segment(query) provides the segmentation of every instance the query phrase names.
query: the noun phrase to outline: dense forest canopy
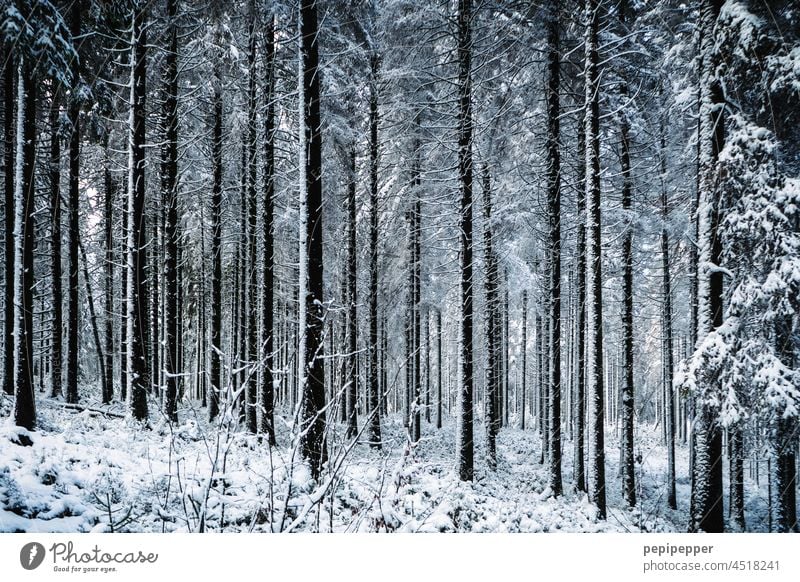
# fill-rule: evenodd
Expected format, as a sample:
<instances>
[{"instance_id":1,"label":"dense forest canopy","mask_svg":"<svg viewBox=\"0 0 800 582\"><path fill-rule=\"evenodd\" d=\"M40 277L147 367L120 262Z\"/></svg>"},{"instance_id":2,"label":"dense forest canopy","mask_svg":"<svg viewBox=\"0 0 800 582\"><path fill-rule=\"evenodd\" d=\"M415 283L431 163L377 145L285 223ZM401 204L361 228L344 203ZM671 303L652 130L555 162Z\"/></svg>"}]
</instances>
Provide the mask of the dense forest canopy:
<instances>
[{"instance_id":1,"label":"dense forest canopy","mask_svg":"<svg viewBox=\"0 0 800 582\"><path fill-rule=\"evenodd\" d=\"M0 13L3 220L1 416L7 416L0 467L0 531L28 528L17 519L42 519L21 484L26 463L12 451L41 448L59 433L87 460L104 431L122 440L166 443L157 473L181 483L179 493L167 488L158 510L142 509L138 486L108 469L93 486L81 528L287 531L419 529L432 514L436 530L477 529L463 499L494 484L488 497L536 491L532 503L587 503L587 523L688 531L797 531L797 464L800 403L800 6L789 0L434 0L245 0L233 3L216 0L1 0ZM192 488L181 477L180 439L203 444ZM447 483L446 502L418 500L416 487L435 478ZM248 468L255 465L241 499L230 466ZM76 443L75 415L87 421Z\"/></svg>"}]
</instances>

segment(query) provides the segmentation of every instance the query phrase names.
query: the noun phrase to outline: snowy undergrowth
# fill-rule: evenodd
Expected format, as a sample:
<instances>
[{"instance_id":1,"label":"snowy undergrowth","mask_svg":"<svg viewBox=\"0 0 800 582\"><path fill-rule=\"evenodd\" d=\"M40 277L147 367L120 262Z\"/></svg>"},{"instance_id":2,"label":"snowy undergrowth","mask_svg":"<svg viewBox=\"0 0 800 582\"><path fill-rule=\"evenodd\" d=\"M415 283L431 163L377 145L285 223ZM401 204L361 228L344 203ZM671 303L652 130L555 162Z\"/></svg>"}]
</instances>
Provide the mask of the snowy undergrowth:
<instances>
[{"instance_id":1,"label":"snowy undergrowth","mask_svg":"<svg viewBox=\"0 0 800 582\"><path fill-rule=\"evenodd\" d=\"M200 417L205 410L175 426L155 421L149 429L127 420L90 411L75 412L52 403L39 406L40 428L35 434L20 430L5 419L0 429L0 531L78 532L93 531L269 531L526 532L684 531L689 491L683 448L678 455L678 511L667 511L664 496L665 454L656 436L645 431L637 437L639 503L637 509L624 508L619 491L616 440L610 429L607 444L608 518L600 521L585 494L572 488L572 446L564 440L564 495L555 498L547 486L546 468L539 463L540 443L535 431L506 428L499 435L497 471L488 471L483 461L482 430L476 426L476 476L473 483L460 483L452 469L456 426L451 421L440 431L425 423L421 442L411 446L398 416L383 420L383 450L359 444L349 451L332 446L330 467L336 467L314 482L291 444L287 423L283 423L278 435L280 446L271 450L260 439L232 430L233 423L208 424ZM34 443L30 446L20 446L22 434ZM331 442L341 442L338 434L331 434Z\"/></svg>"}]
</instances>

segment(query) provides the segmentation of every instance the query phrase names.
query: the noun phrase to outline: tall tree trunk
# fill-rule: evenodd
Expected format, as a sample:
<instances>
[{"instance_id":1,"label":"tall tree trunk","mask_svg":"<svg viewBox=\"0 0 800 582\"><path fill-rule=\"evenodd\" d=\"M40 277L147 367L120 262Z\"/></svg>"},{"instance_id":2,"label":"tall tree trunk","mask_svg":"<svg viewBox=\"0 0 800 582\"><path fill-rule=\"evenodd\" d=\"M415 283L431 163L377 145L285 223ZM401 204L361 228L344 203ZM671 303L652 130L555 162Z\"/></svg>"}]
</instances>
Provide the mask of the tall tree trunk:
<instances>
[{"instance_id":1,"label":"tall tree trunk","mask_svg":"<svg viewBox=\"0 0 800 582\"><path fill-rule=\"evenodd\" d=\"M710 267L721 264L722 245L717 231L720 219L715 181L717 161L725 141L724 97L721 83L717 76L718 57L715 53L715 27L722 4L722 0L704 0L701 12L701 52L703 60L701 81L700 182L700 204L698 214L699 249L698 308L698 343L702 342L706 335L720 326L723 321L723 272ZM722 532L724 528L722 468L722 431L718 421L716 409L708 404L708 399L701 397L697 403L696 418L693 501L690 529L708 532ZM715 393L720 386L700 386L702 393Z\"/></svg>"},{"instance_id":2,"label":"tall tree trunk","mask_svg":"<svg viewBox=\"0 0 800 582\"><path fill-rule=\"evenodd\" d=\"M105 312L104 325L106 369L102 397L103 404L109 404L113 400L114 362L114 322L115 318L113 288L114 284L114 259L113 208L116 186L111 174L108 144L108 132L103 136L104 156L104 203L105 257L104 302Z\"/></svg>"},{"instance_id":3,"label":"tall tree trunk","mask_svg":"<svg viewBox=\"0 0 800 582\"><path fill-rule=\"evenodd\" d=\"M378 294L379 290L378 273L378 243L379 229L378 186L378 158L379 154L378 131L379 114L378 105L378 78L380 62L378 55L373 53L370 59L369 105L370 155L369 161L370 215L369 231L370 235L369 334L369 375L367 402L368 441L373 448L381 449L380 398L377 372L378 340ZM355 256L351 256L351 288L355 293ZM356 322L353 318L352 329L351 347L355 345L355 330ZM351 316L355 318L355 295L351 298L352 308ZM350 234L351 238L350 245L355 243L355 230ZM350 210L352 214L354 210L354 201ZM353 418L356 412L353 408ZM354 417L351 422L355 422Z\"/></svg>"},{"instance_id":4,"label":"tall tree trunk","mask_svg":"<svg viewBox=\"0 0 800 582\"><path fill-rule=\"evenodd\" d=\"M473 127L471 97L471 34L472 0L459 0L458 7L459 112L458 119L458 146L459 174L461 186L460 221L461 263L461 372L460 403L460 427L458 443L458 474L461 481L471 481L474 475L473 406L473 273L472 211L473 167L472 157Z\"/></svg>"},{"instance_id":5,"label":"tall tree trunk","mask_svg":"<svg viewBox=\"0 0 800 582\"><path fill-rule=\"evenodd\" d=\"M301 285L304 295L300 299L305 305L305 331L305 353L301 355L304 367L303 404L302 410L303 452L311 467L312 476L316 479L320 477L323 465L327 459L325 431L326 426L323 346L324 324L323 297L322 182L320 98L319 51L316 0L301 0L300 31L301 40L302 108L303 156L305 187L306 232L300 235L305 236L306 246L307 273L301 272L301 278L306 277L305 285Z\"/></svg>"},{"instance_id":6,"label":"tall tree trunk","mask_svg":"<svg viewBox=\"0 0 800 582\"><path fill-rule=\"evenodd\" d=\"M661 208L662 218L661 241L662 273L662 326L664 362L664 382L667 395L667 437L667 504L672 509L677 509L675 477L675 423L673 383L673 370L674 366L673 345L672 308L669 239L667 224L669 216L669 204L667 188L662 177L661 190ZM662 120L660 159L662 176L666 176L666 149L664 127Z\"/></svg>"},{"instance_id":7,"label":"tall tree trunk","mask_svg":"<svg viewBox=\"0 0 800 582\"><path fill-rule=\"evenodd\" d=\"M441 309L437 309L436 312L437 350L437 373L438 377L437 382L437 419L436 424L438 429L442 429L442 343L442 318Z\"/></svg>"},{"instance_id":8,"label":"tall tree trunk","mask_svg":"<svg viewBox=\"0 0 800 582\"><path fill-rule=\"evenodd\" d=\"M355 144L352 144L349 154L349 176L346 207L347 215L347 257L346 290L347 312L346 316L345 345L346 354L344 372L343 385L347 387L346 401L347 417L347 438L354 438L357 433L358 393L357 361L357 330L358 326L357 313L357 263L356 154ZM373 340L372 336L373 316L377 333L377 260L374 265L371 257L370 266L370 344ZM375 224L375 232L371 232L371 255L376 253L377 245L377 224ZM376 441L372 439L375 435L369 434L370 442L381 442L379 433ZM370 418L370 428L374 429L374 420ZM376 402L370 402L370 410L372 406ZM380 430L379 421L376 429ZM375 304L373 309L373 299Z\"/></svg>"},{"instance_id":9,"label":"tall tree trunk","mask_svg":"<svg viewBox=\"0 0 800 582\"><path fill-rule=\"evenodd\" d=\"M256 191L257 169L256 161L257 143L257 123L256 90L257 77L256 66L257 13L254 0L249 1L249 14L248 87L247 154L248 155L247 174L247 268L246 272L247 303L246 318L247 340L247 362L246 407L246 425L248 432L255 434L258 430L257 402L258 398L257 369L256 363L259 351L258 340L258 272L256 260L257 242L256 232L257 224L257 200Z\"/></svg>"},{"instance_id":10,"label":"tall tree trunk","mask_svg":"<svg viewBox=\"0 0 800 582\"><path fill-rule=\"evenodd\" d=\"M576 328L576 380L574 411L574 447L573 476L577 491L586 491L585 456L585 431L586 393L585 389L586 375L586 229L586 187L585 183L586 167L585 163L578 163L577 183L576 286L577 315ZM585 122L581 114L578 130L578 152L585 156Z\"/></svg>"},{"instance_id":11,"label":"tall tree trunk","mask_svg":"<svg viewBox=\"0 0 800 582\"><path fill-rule=\"evenodd\" d=\"M66 402L71 403L78 403L78 363L80 315L78 302L79 298L79 187L81 130L80 123L80 103L77 91L80 81L80 64L77 60L72 63L73 75L73 85L68 108L70 128L69 163L69 192L68 215L69 232L68 303L68 313L66 389ZM71 17L71 31L73 38L79 38L81 29L81 2L77 0L72 4Z\"/></svg>"},{"instance_id":12,"label":"tall tree trunk","mask_svg":"<svg viewBox=\"0 0 800 582\"><path fill-rule=\"evenodd\" d=\"M34 77L33 66L22 56L19 67L17 106L16 173L15 196L15 245L15 296L14 361L16 368L14 375L15 385L14 420L16 425L34 431L37 422L34 389L33 320L34 257L35 247L35 168L37 81Z\"/></svg>"},{"instance_id":13,"label":"tall tree trunk","mask_svg":"<svg viewBox=\"0 0 800 582\"><path fill-rule=\"evenodd\" d=\"M51 355L51 397L56 398L62 396L62 384L63 364L62 360L63 344L63 316L62 263L61 198L61 138L59 128L60 96L54 82L53 97L50 107L50 123L51 127L50 146L50 172L52 227L51 243L53 316L50 351Z\"/></svg>"},{"instance_id":14,"label":"tall tree trunk","mask_svg":"<svg viewBox=\"0 0 800 582\"><path fill-rule=\"evenodd\" d=\"M548 300L550 313L549 368L550 373L549 426L548 458L549 464L549 486L554 496L562 495L561 452L561 252L561 203L560 180L559 125L560 106L559 93L560 64L559 19L559 2L552 2L548 19L548 44L547 67L548 71L547 100L548 117L547 146L548 167L547 172L547 187L549 230L549 295Z\"/></svg>"},{"instance_id":15,"label":"tall tree trunk","mask_svg":"<svg viewBox=\"0 0 800 582\"><path fill-rule=\"evenodd\" d=\"M275 15L270 13L267 21L265 37L266 59L266 86L265 95L266 99L264 135L264 201L263 228L264 232L263 249L263 296L262 343L264 354L264 365L261 390L261 400L262 412L260 433L267 432L269 445L273 447L276 443L274 420L275 397L274 390L275 353L274 326L275 245L274 234L275 178L275 135L276 131L275 110Z\"/></svg>"},{"instance_id":16,"label":"tall tree trunk","mask_svg":"<svg viewBox=\"0 0 800 582\"><path fill-rule=\"evenodd\" d=\"M166 214L165 229L165 270L164 274L165 292L165 315L164 319L166 352L164 365L166 373L164 409L167 417L173 423L178 422L177 404L179 368L178 335L178 240L177 182L178 170L178 150L177 145L178 133L177 100L178 87L177 0L168 0L167 7L169 45L165 58L163 119L164 142L162 152L161 185Z\"/></svg>"},{"instance_id":17,"label":"tall tree trunk","mask_svg":"<svg viewBox=\"0 0 800 582\"><path fill-rule=\"evenodd\" d=\"M484 252L485 274L484 280L485 294L485 331L486 345L485 382L485 416L487 447L487 463L491 469L495 469L497 464L496 441L500 426L500 419L498 415L498 390L499 384L497 376L497 359L499 355L498 344L499 335L496 329L498 305L497 288L497 265L492 243L492 234L491 215L492 205L490 175L488 166L485 166L483 178L484 236Z\"/></svg>"},{"instance_id":18,"label":"tall tree trunk","mask_svg":"<svg viewBox=\"0 0 800 582\"><path fill-rule=\"evenodd\" d=\"M218 416L222 390L221 364L222 354L222 263L221 230L222 180L222 129L223 117L222 84L219 56L214 64L212 104L213 109L211 154L212 160L212 174L211 227L212 231L211 248L212 267L211 296L210 394L208 411L210 420L214 421ZM215 20L215 32L218 39L220 22Z\"/></svg>"},{"instance_id":19,"label":"tall tree trunk","mask_svg":"<svg viewBox=\"0 0 800 582\"><path fill-rule=\"evenodd\" d=\"M634 422L633 343L633 275L632 234L633 223L630 215L632 211L632 192L633 188L631 175L629 127L627 119L623 118L621 125L621 162L623 179L622 196L622 207L627 222L622 243L623 281L623 312L622 316L623 352L623 374L621 395L622 409L620 450L622 459L621 465L623 498L630 507L636 504L633 440Z\"/></svg>"},{"instance_id":20,"label":"tall tree trunk","mask_svg":"<svg viewBox=\"0 0 800 582\"><path fill-rule=\"evenodd\" d=\"M3 389L6 394L13 395L15 391L14 378L14 344L13 337L15 322L14 294L15 290L15 209L15 161L16 153L14 116L17 99L15 88L17 75L16 62L8 46L4 45L3 50L4 61L3 68L4 125L3 130L4 152L4 194L5 206L4 215L5 219L4 278L5 285L4 296L4 366Z\"/></svg>"},{"instance_id":21,"label":"tall tree trunk","mask_svg":"<svg viewBox=\"0 0 800 582\"><path fill-rule=\"evenodd\" d=\"M147 271L147 233L145 217L145 141L146 112L145 108L146 90L146 48L147 44L144 6L137 4L133 17L132 38L132 66L131 89L129 184L129 237L128 278L129 282L128 311L128 349L131 413L136 420L145 420L148 415L147 394L150 388L150 374L147 350L147 334L149 311Z\"/></svg>"},{"instance_id":22,"label":"tall tree trunk","mask_svg":"<svg viewBox=\"0 0 800 582\"><path fill-rule=\"evenodd\" d=\"M521 418L520 427L523 432L526 428L526 416L528 404L527 399L527 347L528 335L527 328L528 294L527 290L523 290L522 295L522 328L521 351L521 401L520 406Z\"/></svg>"},{"instance_id":23,"label":"tall tree trunk","mask_svg":"<svg viewBox=\"0 0 800 582\"><path fill-rule=\"evenodd\" d=\"M588 332L587 351L588 368L587 373L587 392L589 406L589 468L588 491L590 501L598 507L598 518L605 519L606 513L604 430L604 407L602 281L601 212L599 126L599 90L598 55L599 0L586 0L586 7L588 26L586 30L585 49L585 84L586 110L585 114L587 231L587 328Z\"/></svg>"}]
</instances>

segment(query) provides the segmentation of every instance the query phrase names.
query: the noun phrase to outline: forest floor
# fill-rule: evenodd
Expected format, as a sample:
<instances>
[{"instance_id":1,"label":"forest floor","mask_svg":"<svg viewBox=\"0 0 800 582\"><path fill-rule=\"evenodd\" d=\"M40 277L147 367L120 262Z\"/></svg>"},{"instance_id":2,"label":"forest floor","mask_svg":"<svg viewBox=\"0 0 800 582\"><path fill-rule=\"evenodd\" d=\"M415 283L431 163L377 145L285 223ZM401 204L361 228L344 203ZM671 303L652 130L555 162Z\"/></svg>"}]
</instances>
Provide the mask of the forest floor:
<instances>
[{"instance_id":1,"label":"forest floor","mask_svg":"<svg viewBox=\"0 0 800 582\"><path fill-rule=\"evenodd\" d=\"M422 441L411 447L399 415L382 420L383 450L375 450L364 444L331 446L330 470L316 483L290 444L287 422L278 433L279 446L271 450L256 437L236 432L223 422L212 425L205 421L205 409L175 427L161 420L147 428L114 414L122 411L94 405L86 411L68 410L59 401L39 400L39 430L32 434L16 427L6 418L0 425L0 532L171 531L247 531L554 532L593 532L686 531L689 496L687 448L677 448L677 512L667 509L665 492L666 452L655 429L639 426L636 437L637 508L626 508L621 497L618 444L614 429L608 429L606 442L607 520L597 520L595 507L572 484L572 443L565 438L563 462L564 494L554 498L547 484L547 467L539 463L541 444L535 430L501 429L498 439L498 466L494 472L485 467L482 425L476 421L475 480L471 483L460 482L454 474L455 422L450 418L441 431L424 422ZM749 531L766 531L766 480L758 487L746 474L746 515ZM339 425L333 425L330 443L342 442ZM7 415L10 402L3 396L0 413ZM20 446L23 435L33 440L32 446Z\"/></svg>"}]
</instances>

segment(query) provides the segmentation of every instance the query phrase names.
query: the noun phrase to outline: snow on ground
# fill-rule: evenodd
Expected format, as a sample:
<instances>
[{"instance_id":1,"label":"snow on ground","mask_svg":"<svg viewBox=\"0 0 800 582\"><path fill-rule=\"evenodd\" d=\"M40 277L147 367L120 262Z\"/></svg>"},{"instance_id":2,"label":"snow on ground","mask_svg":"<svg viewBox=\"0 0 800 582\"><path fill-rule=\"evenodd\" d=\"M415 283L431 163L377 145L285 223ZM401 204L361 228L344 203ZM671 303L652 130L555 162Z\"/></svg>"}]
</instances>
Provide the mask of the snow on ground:
<instances>
[{"instance_id":1,"label":"snow on ground","mask_svg":"<svg viewBox=\"0 0 800 582\"><path fill-rule=\"evenodd\" d=\"M0 532L175 531L229 531L568 532L685 531L689 493L685 447L678 448L678 511L667 510L664 490L666 453L655 432L641 428L636 436L638 508L626 509L621 499L618 472L618 440L610 428L607 437L608 520L597 520L594 506L572 486L572 442L564 439L564 495L554 498L547 486L547 471L539 462L541 443L534 430L501 429L498 442L498 466L495 472L485 468L482 427L476 423L476 476L473 483L461 483L454 474L455 424L451 419L440 431L424 423L422 441L411 447L399 417L393 416L382 423L384 447L380 452L360 443L347 452L341 445L331 447L330 466L339 467L315 483L292 446L287 422L279 430L279 447L271 451L259 438L207 424L204 409L186 413L180 426L154 421L148 430L130 420L88 411L68 411L59 404L44 400L39 405L40 429L34 433L23 432L5 418L0 423ZM749 529L762 529L765 507L763 487L747 482ZM33 446L19 446L23 434L33 440ZM342 442L340 433L329 435L332 443Z\"/></svg>"}]
</instances>

